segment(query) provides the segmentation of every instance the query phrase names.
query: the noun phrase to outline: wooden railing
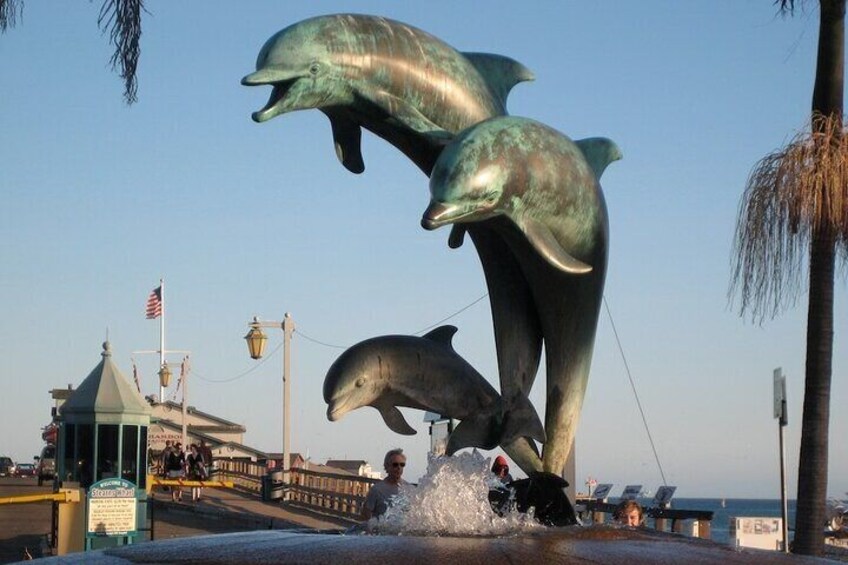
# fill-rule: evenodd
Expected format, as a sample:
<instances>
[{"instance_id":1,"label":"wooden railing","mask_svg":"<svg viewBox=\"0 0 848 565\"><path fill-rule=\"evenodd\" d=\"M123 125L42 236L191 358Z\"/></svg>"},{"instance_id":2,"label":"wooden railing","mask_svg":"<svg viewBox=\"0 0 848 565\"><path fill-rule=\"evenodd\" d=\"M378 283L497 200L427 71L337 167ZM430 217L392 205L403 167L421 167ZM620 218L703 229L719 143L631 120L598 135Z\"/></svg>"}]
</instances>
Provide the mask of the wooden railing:
<instances>
[{"instance_id":1,"label":"wooden railing","mask_svg":"<svg viewBox=\"0 0 848 565\"><path fill-rule=\"evenodd\" d=\"M370 488L380 480L351 475L327 473L295 468L291 470L291 483L287 485L279 482L272 486L277 495L273 498L285 500L290 504L349 519L358 519L361 507ZM711 537L711 523L713 512L707 511L661 508L650 508L645 510L646 522L653 519L653 527L660 531L670 531L683 534L686 521L697 520L697 537L707 539ZM263 493L263 480L268 488L268 469L263 465L244 461L228 460L216 460L217 470L214 475L214 480L231 480L237 489L258 495ZM603 523L615 512L617 505L595 500L579 500L578 505L584 506L593 523Z\"/></svg>"},{"instance_id":2,"label":"wooden railing","mask_svg":"<svg viewBox=\"0 0 848 565\"><path fill-rule=\"evenodd\" d=\"M282 499L294 505L341 517L355 519L359 516L365 497L373 484L380 480L353 475L326 473L294 468L291 472L291 481L289 485L278 482L270 486L275 492L274 499ZM263 480L268 489L268 469L263 465L244 461L226 460L216 460L215 480L232 480L236 489L259 495L263 495Z\"/></svg>"},{"instance_id":3,"label":"wooden railing","mask_svg":"<svg viewBox=\"0 0 848 565\"><path fill-rule=\"evenodd\" d=\"M327 513L348 518L357 518L360 514L362 505L369 490L380 479L375 479L358 476L317 472L297 468L292 470L292 482L288 499L294 504L298 504Z\"/></svg>"}]
</instances>

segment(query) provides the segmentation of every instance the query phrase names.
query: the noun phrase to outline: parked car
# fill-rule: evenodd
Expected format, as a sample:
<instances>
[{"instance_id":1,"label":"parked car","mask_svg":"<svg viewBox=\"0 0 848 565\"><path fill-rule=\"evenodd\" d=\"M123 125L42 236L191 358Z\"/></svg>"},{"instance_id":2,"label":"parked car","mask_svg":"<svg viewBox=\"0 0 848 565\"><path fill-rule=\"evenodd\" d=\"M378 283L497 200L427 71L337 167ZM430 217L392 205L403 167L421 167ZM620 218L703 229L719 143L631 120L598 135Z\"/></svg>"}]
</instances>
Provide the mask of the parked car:
<instances>
[{"instance_id":1,"label":"parked car","mask_svg":"<svg viewBox=\"0 0 848 565\"><path fill-rule=\"evenodd\" d=\"M26 478L35 477L37 474L36 465L29 463L20 463L16 465L15 476L21 478Z\"/></svg>"},{"instance_id":2,"label":"parked car","mask_svg":"<svg viewBox=\"0 0 848 565\"><path fill-rule=\"evenodd\" d=\"M36 465L38 480L38 485L42 486L44 481L48 480L52 481L55 477L56 471L55 459L56 451L55 446L47 444L43 449Z\"/></svg>"},{"instance_id":3,"label":"parked car","mask_svg":"<svg viewBox=\"0 0 848 565\"><path fill-rule=\"evenodd\" d=\"M3 456L0 459L0 476L13 476L15 472L15 465L11 458Z\"/></svg>"}]
</instances>

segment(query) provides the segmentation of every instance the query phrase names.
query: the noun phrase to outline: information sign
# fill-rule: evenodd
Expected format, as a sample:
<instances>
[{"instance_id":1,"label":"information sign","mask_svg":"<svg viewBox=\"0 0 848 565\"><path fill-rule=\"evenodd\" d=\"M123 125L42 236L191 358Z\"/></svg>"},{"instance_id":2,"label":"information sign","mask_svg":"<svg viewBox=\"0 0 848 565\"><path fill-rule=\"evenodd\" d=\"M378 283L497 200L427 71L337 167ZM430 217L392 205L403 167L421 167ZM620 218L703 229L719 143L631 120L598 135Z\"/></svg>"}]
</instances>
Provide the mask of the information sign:
<instances>
[{"instance_id":1,"label":"information sign","mask_svg":"<svg viewBox=\"0 0 848 565\"><path fill-rule=\"evenodd\" d=\"M88 491L86 537L111 536L135 536L137 532L137 504L136 487L132 482L119 478L108 478L93 484Z\"/></svg>"}]
</instances>

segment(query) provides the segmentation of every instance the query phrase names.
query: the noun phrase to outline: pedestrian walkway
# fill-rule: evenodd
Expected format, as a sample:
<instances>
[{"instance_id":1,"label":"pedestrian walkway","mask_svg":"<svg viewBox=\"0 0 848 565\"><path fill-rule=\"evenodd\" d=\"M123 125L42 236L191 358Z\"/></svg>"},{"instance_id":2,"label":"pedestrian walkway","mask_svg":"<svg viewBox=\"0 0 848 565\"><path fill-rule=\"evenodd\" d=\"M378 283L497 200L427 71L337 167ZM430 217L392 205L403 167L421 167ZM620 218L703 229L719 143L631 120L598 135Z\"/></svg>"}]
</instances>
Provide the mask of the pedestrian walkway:
<instances>
[{"instance_id":1,"label":"pedestrian walkway","mask_svg":"<svg viewBox=\"0 0 848 565\"><path fill-rule=\"evenodd\" d=\"M326 532L339 532L352 526L358 522L343 518L326 515L307 509L296 507L280 502L265 502L255 496L232 489L214 488L204 488L201 499L193 502L188 491L183 492L183 502L173 502L169 493L157 488L152 495L157 505L165 506L169 511L183 511L204 514L213 517L248 520L256 523L258 529L302 529Z\"/></svg>"}]
</instances>

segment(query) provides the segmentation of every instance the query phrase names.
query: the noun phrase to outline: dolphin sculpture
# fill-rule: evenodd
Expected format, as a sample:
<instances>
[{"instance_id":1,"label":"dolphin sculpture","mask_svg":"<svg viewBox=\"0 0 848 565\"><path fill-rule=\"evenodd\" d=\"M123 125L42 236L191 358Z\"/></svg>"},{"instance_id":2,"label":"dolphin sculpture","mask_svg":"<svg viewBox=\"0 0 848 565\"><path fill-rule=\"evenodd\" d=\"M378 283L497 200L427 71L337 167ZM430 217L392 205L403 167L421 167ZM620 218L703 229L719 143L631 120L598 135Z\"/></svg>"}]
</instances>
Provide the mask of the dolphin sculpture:
<instances>
[{"instance_id":1,"label":"dolphin sculpture","mask_svg":"<svg viewBox=\"0 0 848 565\"><path fill-rule=\"evenodd\" d=\"M393 335L371 338L349 348L332 364L325 378L323 392L329 420L336 421L349 412L363 406L372 406L378 410L389 428L397 433L411 435L416 433L404 418L397 406L402 406L431 411L461 421L450 436L447 448L448 455L466 446L492 449L502 442L507 445L524 437L544 440L544 429L529 399L521 408L529 413L522 421L535 421L535 426L518 430L502 430L500 396L481 374L453 350L452 338L458 328L452 326L442 326L421 337L400 335ZM517 458L527 458L518 451Z\"/></svg>"},{"instance_id":2,"label":"dolphin sculpture","mask_svg":"<svg viewBox=\"0 0 848 565\"><path fill-rule=\"evenodd\" d=\"M546 354L546 396L545 429L547 436L542 458L544 472L560 474L571 449L587 384L606 270L608 239L608 221L605 201L598 180L607 165L621 157L618 147L608 139L594 138L576 143L554 129L533 120L516 117L495 117L467 129L445 148L435 164L430 180L431 202L421 219L424 229L434 229L447 224L470 225L483 220L505 240L530 292ZM461 230L450 237L453 244L461 244Z\"/></svg>"},{"instance_id":3,"label":"dolphin sculpture","mask_svg":"<svg viewBox=\"0 0 848 565\"><path fill-rule=\"evenodd\" d=\"M319 109L330 118L337 157L353 173L361 173L364 169L360 146L362 126L385 139L402 151L427 174L443 146L456 133L489 117L506 113L505 104L510 89L519 82L533 79L532 73L520 63L503 56L479 53L461 53L424 31L390 19L368 15L336 14L316 17L293 24L272 36L259 51L255 71L242 79L242 84L250 86L268 85L273 87L268 104L251 115L256 122L263 122L283 113L305 109Z\"/></svg>"},{"instance_id":4,"label":"dolphin sculpture","mask_svg":"<svg viewBox=\"0 0 848 565\"><path fill-rule=\"evenodd\" d=\"M439 154L453 135L487 118L505 114L507 94L516 83L533 79L533 73L515 60L497 55L459 52L432 35L400 22L372 16L341 14L308 19L283 29L266 41L257 58L256 71L243 78L242 84L273 86L267 106L253 114L254 121L263 122L281 114L302 109L317 108L329 117L338 158L348 170L359 174L365 169L360 150L361 127L373 132L404 152L428 177ZM528 412L512 408L522 406L531 388L540 363L542 346L540 323L533 304L531 292L511 251L498 230L484 221L466 227L479 255L488 287L494 329L504 420L515 420ZM504 441L515 445L513 459L526 473L542 470L531 441ZM533 422L515 421L508 429L532 428ZM464 229L451 238L451 247L460 246Z\"/></svg>"}]
</instances>

